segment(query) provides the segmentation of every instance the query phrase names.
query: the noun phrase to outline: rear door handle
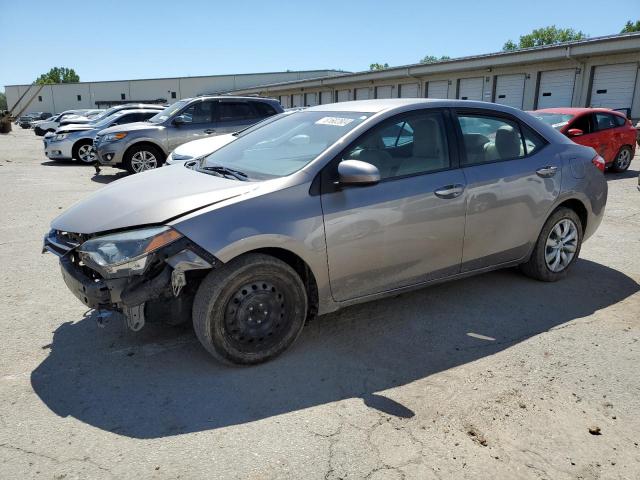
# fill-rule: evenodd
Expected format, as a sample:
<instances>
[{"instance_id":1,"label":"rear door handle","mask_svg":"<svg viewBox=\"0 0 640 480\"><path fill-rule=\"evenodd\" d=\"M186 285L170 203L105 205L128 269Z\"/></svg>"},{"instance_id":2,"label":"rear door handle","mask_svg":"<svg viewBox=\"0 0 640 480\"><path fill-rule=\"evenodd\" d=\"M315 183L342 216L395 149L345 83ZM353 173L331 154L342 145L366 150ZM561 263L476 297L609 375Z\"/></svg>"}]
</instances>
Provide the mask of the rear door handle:
<instances>
[{"instance_id":1,"label":"rear door handle","mask_svg":"<svg viewBox=\"0 0 640 480\"><path fill-rule=\"evenodd\" d=\"M215 133L215 129L210 129L212 128L204 130L204 133L209 134Z\"/></svg>"},{"instance_id":2,"label":"rear door handle","mask_svg":"<svg viewBox=\"0 0 640 480\"><path fill-rule=\"evenodd\" d=\"M558 167L554 166L546 166L536 170L536 174L542 178L546 178L553 177L557 171Z\"/></svg>"},{"instance_id":3,"label":"rear door handle","mask_svg":"<svg viewBox=\"0 0 640 480\"><path fill-rule=\"evenodd\" d=\"M439 188L434 191L434 194L439 197L445 199L450 199L455 198L461 195L464 191L465 186L461 184L453 184L451 185L447 185Z\"/></svg>"}]
</instances>

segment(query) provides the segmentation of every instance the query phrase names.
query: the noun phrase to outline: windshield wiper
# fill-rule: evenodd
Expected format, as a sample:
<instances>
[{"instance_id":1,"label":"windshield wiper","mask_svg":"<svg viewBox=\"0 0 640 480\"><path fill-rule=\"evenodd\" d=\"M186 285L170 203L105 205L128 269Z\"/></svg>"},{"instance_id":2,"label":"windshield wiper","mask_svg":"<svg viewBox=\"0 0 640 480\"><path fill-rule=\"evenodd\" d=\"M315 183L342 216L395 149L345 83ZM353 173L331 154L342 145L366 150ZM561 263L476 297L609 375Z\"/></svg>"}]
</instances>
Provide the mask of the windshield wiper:
<instances>
[{"instance_id":1,"label":"windshield wiper","mask_svg":"<svg viewBox=\"0 0 640 480\"><path fill-rule=\"evenodd\" d=\"M210 171L220 174L224 176L225 175L230 176L238 180L243 181L248 181L248 175L243 172L226 167L222 166L205 166L200 168L201 170Z\"/></svg>"}]
</instances>

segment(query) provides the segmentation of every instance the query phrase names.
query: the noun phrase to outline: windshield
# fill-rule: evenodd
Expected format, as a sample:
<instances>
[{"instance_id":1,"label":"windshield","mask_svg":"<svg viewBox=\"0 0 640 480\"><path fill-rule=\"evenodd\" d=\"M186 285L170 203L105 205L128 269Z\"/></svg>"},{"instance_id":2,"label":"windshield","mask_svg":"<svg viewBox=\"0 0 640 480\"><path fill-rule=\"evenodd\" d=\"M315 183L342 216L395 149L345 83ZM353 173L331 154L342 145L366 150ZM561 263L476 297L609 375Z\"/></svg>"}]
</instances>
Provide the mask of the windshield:
<instances>
[{"instance_id":1,"label":"windshield","mask_svg":"<svg viewBox=\"0 0 640 480\"><path fill-rule=\"evenodd\" d=\"M302 168L351 130L368 118L371 114L352 112L301 111L292 113L241 136L236 140L211 154L203 159L198 170L203 171L217 167L232 169L245 175L250 179L263 180L289 175Z\"/></svg>"},{"instance_id":2,"label":"windshield","mask_svg":"<svg viewBox=\"0 0 640 480\"><path fill-rule=\"evenodd\" d=\"M121 110L107 117L95 122L92 122L94 127L97 128L103 128L110 125L111 123L122 116L126 113L128 113L129 112L125 110Z\"/></svg>"},{"instance_id":3,"label":"windshield","mask_svg":"<svg viewBox=\"0 0 640 480\"><path fill-rule=\"evenodd\" d=\"M567 125L574 116L570 114L554 113L538 113L534 112L533 116L549 125L558 130Z\"/></svg>"},{"instance_id":4,"label":"windshield","mask_svg":"<svg viewBox=\"0 0 640 480\"><path fill-rule=\"evenodd\" d=\"M148 122L155 123L160 123L166 120L189 103L189 100L181 100L174 103L163 110L148 120Z\"/></svg>"},{"instance_id":5,"label":"windshield","mask_svg":"<svg viewBox=\"0 0 640 480\"><path fill-rule=\"evenodd\" d=\"M100 122L113 114L118 111L120 111L118 106L116 106L108 109L102 112L100 112L97 116L93 117L91 122L92 124L96 124Z\"/></svg>"}]
</instances>

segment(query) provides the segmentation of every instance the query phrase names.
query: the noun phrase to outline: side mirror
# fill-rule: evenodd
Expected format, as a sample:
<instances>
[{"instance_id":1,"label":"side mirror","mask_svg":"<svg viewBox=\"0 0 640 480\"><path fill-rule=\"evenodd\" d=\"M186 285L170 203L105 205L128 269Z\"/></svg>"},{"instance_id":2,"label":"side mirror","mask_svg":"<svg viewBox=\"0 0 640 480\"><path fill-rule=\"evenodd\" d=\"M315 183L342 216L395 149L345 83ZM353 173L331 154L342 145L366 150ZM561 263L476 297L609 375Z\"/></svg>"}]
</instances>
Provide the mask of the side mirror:
<instances>
[{"instance_id":1,"label":"side mirror","mask_svg":"<svg viewBox=\"0 0 640 480\"><path fill-rule=\"evenodd\" d=\"M175 117L172 123L177 126L184 125L188 123L187 118L183 115L177 115L179 116Z\"/></svg>"},{"instance_id":2,"label":"side mirror","mask_svg":"<svg viewBox=\"0 0 640 480\"><path fill-rule=\"evenodd\" d=\"M575 137L580 136L584 134L583 130L575 128L574 128L567 130L567 136L570 137Z\"/></svg>"},{"instance_id":3,"label":"side mirror","mask_svg":"<svg viewBox=\"0 0 640 480\"><path fill-rule=\"evenodd\" d=\"M380 174L377 167L369 163L358 160L351 159L340 162L338 166L339 182L342 185L369 185L378 183L380 180Z\"/></svg>"}]
</instances>

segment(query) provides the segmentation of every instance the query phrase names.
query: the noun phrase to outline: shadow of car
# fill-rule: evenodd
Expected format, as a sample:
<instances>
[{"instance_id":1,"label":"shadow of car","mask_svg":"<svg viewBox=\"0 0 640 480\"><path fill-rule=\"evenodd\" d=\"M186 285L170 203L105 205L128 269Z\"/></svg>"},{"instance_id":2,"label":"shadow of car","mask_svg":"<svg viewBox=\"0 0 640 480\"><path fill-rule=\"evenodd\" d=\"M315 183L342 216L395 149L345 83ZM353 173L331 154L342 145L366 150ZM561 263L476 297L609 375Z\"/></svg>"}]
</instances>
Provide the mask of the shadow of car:
<instances>
[{"instance_id":1,"label":"shadow of car","mask_svg":"<svg viewBox=\"0 0 640 480\"><path fill-rule=\"evenodd\" d=\"M409 408L376 392L400 386L499 352L527 339L621 301L640 289L635 281L618 271L591 261L578 260L573 273L562 282L544 284L525 278L513 270L499 271L406 294L393 298L352 307L311 322L298 343L286 354L268 363L248 368L224 366L214 361L199 345L192 331L186 330L176 337L175 328L156 326L133 335L115 323L108 324L105 331L97 332L94 312L79 321L66 321L55 331L49 356L32 372L31 383L35 392L54 413L62 417L70 416L97 428L133 438L156 438L243 424L348 398L360 398L370 407L404 418L414 416Z\"/></svg>"}]
</instances>

